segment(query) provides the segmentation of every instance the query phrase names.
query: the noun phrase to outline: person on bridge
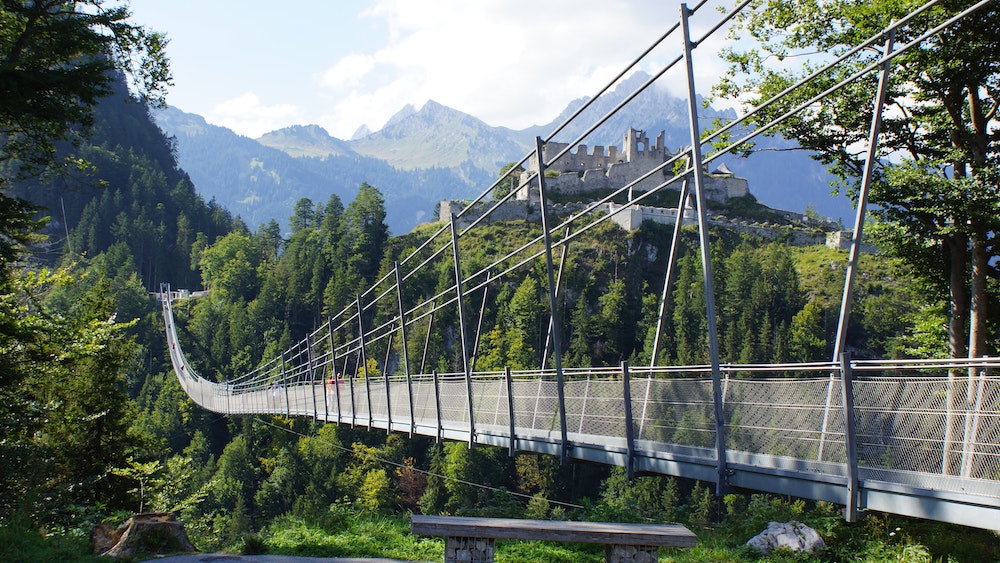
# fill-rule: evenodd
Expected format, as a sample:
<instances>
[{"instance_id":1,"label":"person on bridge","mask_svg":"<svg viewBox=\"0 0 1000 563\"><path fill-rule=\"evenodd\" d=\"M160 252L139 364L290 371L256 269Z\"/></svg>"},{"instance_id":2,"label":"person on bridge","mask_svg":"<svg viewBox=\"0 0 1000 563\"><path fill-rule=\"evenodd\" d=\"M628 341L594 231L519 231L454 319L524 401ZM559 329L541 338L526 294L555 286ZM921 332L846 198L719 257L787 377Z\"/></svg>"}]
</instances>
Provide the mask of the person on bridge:
<instances>
[{"instance_id":1,"label":"person on bridge","mask_svg":"<svg viewBox=\"0 0 1000 563\"><path fill-rule=\"evenodd\" d=\"M332 403L335 403L337 390L334 386L339 386L343 384L343 379L341 373L336 373L336 375L331 374L327 381L327 392L326 403L328 411Z\"/></svg>"}]
</instances>

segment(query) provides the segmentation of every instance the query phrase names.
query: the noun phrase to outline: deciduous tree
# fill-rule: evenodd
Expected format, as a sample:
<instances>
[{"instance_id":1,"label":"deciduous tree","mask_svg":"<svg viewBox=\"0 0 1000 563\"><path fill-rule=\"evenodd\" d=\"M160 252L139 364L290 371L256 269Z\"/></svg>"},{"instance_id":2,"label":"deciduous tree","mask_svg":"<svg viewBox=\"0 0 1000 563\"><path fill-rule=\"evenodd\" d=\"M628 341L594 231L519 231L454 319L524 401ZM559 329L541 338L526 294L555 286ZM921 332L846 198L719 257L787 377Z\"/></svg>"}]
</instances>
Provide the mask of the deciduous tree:
<instances>
[{"instance_id":1,"label":"deciduous tree","mask_svg":"<svg viewBox=\"0 0 1000 563\"><path fill-rule=\"evenodd\" d=\"M885 228L879 233L889 249L914 265L914 274L934 281L950 304L949 339L952 357L986 354L988 278L998 276L995 266L1000 248L996 243L1000 197L997 178L998 157L997 114L1000 98L1000 7L991 3L893 59L877 172L870 198ZM736 32L756 42L750 49L732 48L725 55L731 64L729 73L716 87L716 93L757 105L810 73L822 59L845 53L924 3L892 0L849 0L838 2L802 2L794 0L759 0L739 16ZM844 186L853 186L861 175L876 81L871 73L866 79L839 90L782 124L777 132L796 139L841 177ZM880 57L882 39L847 60L840 68L806 84L783 104L777 104L753 118L753 124L762 124L829 87ZM973 4L964 0L944 0L896 30L896 44L904 44L937 23ZM813 63L789 69L788 60L807 60Z\"/></svg>"}]
</instances>

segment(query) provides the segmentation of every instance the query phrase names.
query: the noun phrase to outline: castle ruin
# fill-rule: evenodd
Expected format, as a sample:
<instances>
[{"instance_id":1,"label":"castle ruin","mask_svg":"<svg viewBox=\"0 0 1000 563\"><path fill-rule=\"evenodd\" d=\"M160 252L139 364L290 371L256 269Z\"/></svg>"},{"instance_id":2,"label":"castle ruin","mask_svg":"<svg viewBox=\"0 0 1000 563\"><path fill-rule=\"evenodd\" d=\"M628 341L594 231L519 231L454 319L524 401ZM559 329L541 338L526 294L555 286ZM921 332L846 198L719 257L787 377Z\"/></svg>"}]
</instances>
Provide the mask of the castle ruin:
<instances>
[{"instance_id":1,"label":"castle ruin","mask_svg":"<svg viewBox=\"0 0 1000 563\"><path fill-rule=\"evenodd\" d=\"M665 145L665 132L661 131L652 145L645 131L630 127L623 137L622 150L615 146L606 147L597 145L589 152L587 145L579 145L575 152L569 151L547 166L547 171L558 171L558 176L546 176L546 187L549 193L574 194L611 189L618 189L633 182L678 154L670 152ZM705 175L704 195L708 200L724 203L731 199L749 195L747 179L737 177L727 169L722 167L716 171ZM515 198L522 201L538 201L538 180L528 183L528 179L537 173L539 167L536 155L532 155L526 171L522 172L520 179L522 186ZM632 191L642 193L654 189L672 176L672 170L668 169L661 173L653 174L632 186ZM570 146L566 143L548 142L542 148L543 159L547 162Z\"/></svg>"},{"instance_id":2,"label":"castle ruin","mask_svg":"<svg viewBox=\"0 0 1000 563\"><path fill-rule=\"evenodd\" d=\"M675 156L665 147L665 132L661 131L652 144L645 132L630 127L623 137L622 147L596 145L590 151L586 145L579 145L575 151L569 151L548 165L547 171L557 171L558 175L546 175L546 193L568 195L583 194L600 190L617 190L633 182L632 191L642 193L655 189L672 176L673 171L668 169L637 182L642 176ZM537 156L533 154L528 163L528 169L520 174L521 187L513 197L493 211L490 221L516 220L538 220L539 187L536 176L539 167ZM612 215L614 222L626 230L634 230L645 220L668 224L676 223L677 210L635 205L620 206L609 202L600 209ZM722 165L717 171L704 174L704 193L707 200L723 203L750 194L747 179L737 177ZM569 147L568 143L548 142L542 148L543 160L548 161ZM448 221L451 214L464 208L463 203L444 200L440 206L439 216L441 221ZM470 223L480 216L489 206L481 204L478 209L463 216L461 223ZM683 211L686 221L693 218L694 210L690 200ZM564 204L567 209L583 209L586 204Z\"/></svg>"}]
</instances>

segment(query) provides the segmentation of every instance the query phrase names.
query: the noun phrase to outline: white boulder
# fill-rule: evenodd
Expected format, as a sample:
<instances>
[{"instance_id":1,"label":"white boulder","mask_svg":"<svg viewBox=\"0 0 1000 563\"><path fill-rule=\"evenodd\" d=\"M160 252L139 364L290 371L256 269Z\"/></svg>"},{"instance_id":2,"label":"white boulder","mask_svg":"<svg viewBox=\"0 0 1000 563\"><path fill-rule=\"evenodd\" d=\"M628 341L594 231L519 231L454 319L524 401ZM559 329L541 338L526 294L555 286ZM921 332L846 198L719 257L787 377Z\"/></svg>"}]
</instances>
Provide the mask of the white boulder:
<instances>
[{"instance_id":1,"label":"white boulder","mask_svg":"<svg viewBox=\"0 0 1000 563\"><path fill-rule=\"evenodd\" d=\"M803 551L811 553L825 547L825 543L815 530L797 521L791 521L786 523L770 522L766 530L750 539L746 545L755 548L765 556L775 549L784 548L794 552L799 552Z\"/></svg>"}]
</instances>

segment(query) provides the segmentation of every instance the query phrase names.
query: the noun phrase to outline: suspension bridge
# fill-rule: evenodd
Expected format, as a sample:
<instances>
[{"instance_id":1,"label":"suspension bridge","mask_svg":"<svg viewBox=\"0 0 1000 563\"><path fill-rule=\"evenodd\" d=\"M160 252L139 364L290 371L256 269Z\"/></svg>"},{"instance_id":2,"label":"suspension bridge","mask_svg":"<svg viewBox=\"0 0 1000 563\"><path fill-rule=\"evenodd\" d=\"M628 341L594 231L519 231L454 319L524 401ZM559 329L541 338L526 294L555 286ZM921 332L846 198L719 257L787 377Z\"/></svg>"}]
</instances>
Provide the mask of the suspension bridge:
<instances>
[{"instance_id":1,"label":"suspension bridge","mask_svg":"<svg viewBox=\"0 0 1000 563\"><path fill-rule=\"evenodd\" d=\"M698 121L693 68L696 49L725 27L750 1L704 25L706 34L692 38L692 18L705 16L704 3L681 7L679 20L646 50L516 165L534 160L536 173L523 185L537 189L542 235L475 272L462 267L462 239L519 190L490 201L503 176L338 314L285 351L249 372L217 382L199 376L182 350L173 313L171 288L163 284L160 295L172 364L183 389L201 407L229 415L283 415L492 446L559 456L563 462L578 460L623 466L629 474L656 473L713 482L719 494L732 490L763 491L843 504L848 521L864 509L1000 530L1000 379L994 374L1000 359L861 360L852 358L845 345L872 168L876 165L882 111L895 57L991 3L984 0L955 15L928 22L932 0L852 50L834 58L795 85L712 134L703 136ZM871 76L877 76L867 153L832 359L808 363L735 365L720 362L706 212L702 191L704 166L836 91ZM593 212L624 193L633 205L661 190L679 188L681 194L650 365L579 369L562 366L561 349L560 283L564 261L553 259L554 250L571 251L571 242L611 216ZM668 72L687 83L691 147L584 210L556 220L550 215L544 170ZM470 307L473 295L486 299L490 284L544 261L549 307L548 339L540 370L475 371L485 308ZM666 301L672 284L685 203L690 196L695 203L704 284L709 361L706 365L656 366ZM546 162L542 148L657 47L671 39L679 46L676 55L614 110L587 126L584 134ZM457 313L461 371L443 374L426 369L426 357L408 349L407 331L421 326L430 334L436 314L446 307ZM755 111L788 100L794 89L867 55L863 67L816 97L792 104L783 117L755 130L737 129ZM452 287L416 299L405 289L414 276L441 261L448 261L454 272ZM656 188L632 195L634 185L653 177L665 179ZM893 35L905 27L909 42L895 45ZM380 374L367 368L384 356ZM471 218L474 205L485 205L486 212Z\"/></svg>"}]
</instances>

